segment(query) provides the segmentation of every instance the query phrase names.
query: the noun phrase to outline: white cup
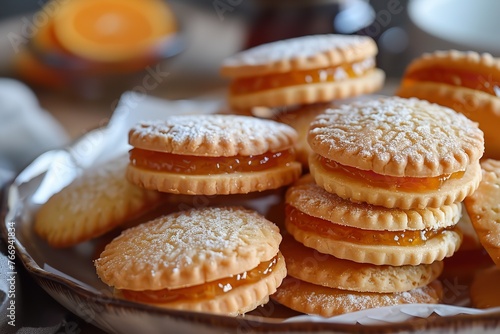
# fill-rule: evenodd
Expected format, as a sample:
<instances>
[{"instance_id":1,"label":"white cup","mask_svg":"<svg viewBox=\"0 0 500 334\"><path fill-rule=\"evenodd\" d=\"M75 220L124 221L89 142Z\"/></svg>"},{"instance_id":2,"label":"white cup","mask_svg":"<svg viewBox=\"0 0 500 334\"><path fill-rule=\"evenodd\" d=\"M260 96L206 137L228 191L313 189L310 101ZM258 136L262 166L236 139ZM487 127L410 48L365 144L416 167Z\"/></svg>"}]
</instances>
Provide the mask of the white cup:
<instances>
[{"instance_id":1,"label":"white cup","mask_svg":"<svg viewBox=\"0 0 500 334\"><path fill-rule=\"evenodd\" d=\"M464 51L470 50L480 52L487 52L500 57L500 1L494 0L410 0L408 4L408 14L412 25L410 30L411 50L412 55L417 56L424 52L439 50L456 49Z\"/></svg>"}]
</instances>

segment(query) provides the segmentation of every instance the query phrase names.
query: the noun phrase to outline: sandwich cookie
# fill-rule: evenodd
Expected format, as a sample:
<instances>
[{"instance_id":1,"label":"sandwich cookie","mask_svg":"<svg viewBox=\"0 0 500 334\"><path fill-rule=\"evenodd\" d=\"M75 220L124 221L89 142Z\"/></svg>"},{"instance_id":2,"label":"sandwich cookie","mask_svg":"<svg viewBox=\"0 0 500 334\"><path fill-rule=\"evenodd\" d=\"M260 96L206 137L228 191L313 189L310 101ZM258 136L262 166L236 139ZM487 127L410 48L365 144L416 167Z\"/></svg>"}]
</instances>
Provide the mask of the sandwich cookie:
<instances>
[{"instance_id":1,"label":"sandwich cookie","mask_svg":"<svg viewBox=\"0 0 500 334\"><path fill-rule=\"evenodd\" d=\"M121 157L86 170L71 183L53 196L42 206L36 215L34 229L36 233L53 247L68 247L100 236L127 222L131 221L157 206L165 200L164 195L158 192L143 189L127 181L125 177L125 173L128 163L127 155Z\"/></svg>"},{"instance_id":2,"label":"sandwich cookie","mask_svg":"<svg viewBox=\"0 0 500 334\"><path fill-rule=\"evenodd\" d=\"M414 97L422 99L448 107L462 113L473 121L478 122L481 129L484 133L485 141L485 157L500 159L500 137L498 133L500 126L500 58L495 58L486 53L480 54L472 51L464 52L450 50L448 51L438 51L426 54L414 60L407 68L397 94L402 97Z\"/></svg>"},{"instance_id":3,"label":"sandwich cookie","mask_svg":"<svg viewBox=\"0 0 500 334\"><path fill-rule=\"evenodd\" d=\"M211 207L180 212L161 217L125 231L108 244L95 263L97 273L102 281L115 289L115 294L125 299L167 308L222 314L234 316L245 313L267 302L270 294L274 293L286 275L285 261L279 251L279 245L282 238L276 225L264 218L256 212L238 207Z\"/></svg>"},{"instance_id":4,"label":"sandwich cookie","mask_svg":"<svg viewBox=\"0 0 500 334\"><path fill-rule=\"evenodd\" d=\"M228 77L232 80L228 97L228 103L232 108L245 110L262 106L271 107L326 102L334 99L345 98L373 92L381 88L385 77L383 71L375 67L375 57L378 51L375 41L369 37L326 34L306 36L265 44L243 51L224 60L220 71L222 76Z\"/></svg>"},{"instance_id":5,"label":"sandwich cookie","mask_svg":"<svg viewBox=\"0 0 500 334\"><path fill-rule=\"evenodd\" d=\"M191 115L187 116L173 116L161 121L140 122L129 131L129 143L134 147L130 152L130 162L127 172L127 177L132 183L148 189L171 193L193 195L241 194L278 188L291 183L301 175L301 165L295 159L294 147L297 137L296 131L287 125L272 121L247 116L225 115Z\"/></svg>"},{"instance_id":6,"label":"sandwich cookie","mask_svg":"<svg viewBox=\"0 0 500 334\"><path fill-rule=\"evenodd\" d=\"M415 209L406 210L400 209L393 209L361 203L354 203L328 192L305 177L288 189L285 200L286 204L285 226L288 232L299 242L322 253L331 255L337 258L363 263L394 266L428 264L441 260L454 254L459 248L461 241L461 231L455 226L460 216L460 203L455 203L437 208Z\"/></svg>"},{"instance_id":7,"label":"sandwich cookie","mask_svg":"<svg viewBox=\"0 0 500 334\"><path fill-rule=\"evenodd\" d=\"M413 208L438 207L461 201L476 190L481 179L479 160L483 154L484 146L483 134L476 124L464 116L448 108L416 99L406 99L395 97L362 102L357 102L326 110L312 122L308 136L308 141L314 154L310 156L309 167L316 182L325 189L345 199L393 208L409 209Z\"/></svg>"}]
</instances>

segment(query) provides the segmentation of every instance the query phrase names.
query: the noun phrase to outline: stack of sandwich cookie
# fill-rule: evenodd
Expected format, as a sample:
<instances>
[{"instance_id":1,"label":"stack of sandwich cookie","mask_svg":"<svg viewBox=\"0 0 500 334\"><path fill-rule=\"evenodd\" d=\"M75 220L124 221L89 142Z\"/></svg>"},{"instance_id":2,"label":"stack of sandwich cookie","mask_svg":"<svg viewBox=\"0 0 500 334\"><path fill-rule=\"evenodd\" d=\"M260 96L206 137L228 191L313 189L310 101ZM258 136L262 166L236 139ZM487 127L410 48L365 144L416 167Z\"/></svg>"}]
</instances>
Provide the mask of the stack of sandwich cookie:
<instances>
[{"instance_id":1,"label":"stack of sandwich cookie","mask_svg":"<svg viewBox=\"0 0 500 334\"><path fill-rule=\"evenodd\" d=\"M376 68L375 57L378 51L376 44L372 38L365 36L353 36L326 34L300 37L261 45L241 52L225 59L221 67L221 74L231 79L228 95L228 102L233 112L253 115L258 117L273 118L284 121L302 134L304 123L307 127L312 119L317 114L312 107L337 100L355 97L375 92L381 88L385 77L383 71ZM299 156L309 154L305 136L300 136L297 146ZM303 166L307 168L307 159L302 159ZM287 114L285 120L278 116L283 113Z\"/></svg>"},{"instance_id":2,"label":"stack of sandwich cookie","mask_svg":"<svg viewBox=\"0 0 500 334\"><path fill-rule=\"evenodd\" d=\"M455 227L460 217L460 205L455 203L437 208L413 209L406 210L396 208L390 209L365 203L355 203L328 192L315 183L302 180L301 184L294 185L288 189L286 197L286 229L295 239L306 246L336 257L362 263L371 263L377 265L410 265L429 264L451 255L457 250L461 240L461 232Z\"/></svg>"},{"instance_id":3,"label":"stack of sandwich cookie","mask_svg":"<svg viewBox=\"0 0 500 334\"><path fill-rule=\"evenodd\" d=\"M288 189L286 196L286 215L285 226L290 235L282 244L281 250L287 262L288 277L273 298L277 301L297 311L329 316L370 308L409 303L437 303L442 293L441 285L436 280L443 270L442 258L454 254L460 243L460 232L453 227L460 216L460 205L454 204L445 207L414 210L391 209L360 203L353 203L328 192L313 182L311 176L306 176Z\"/></svg>"},{"instance_id":4,"label":"stack of sandwich cookie","mask_svg":"<svg viewBox=\"0 0 500 334\"><path fill-rule=\"evenodd\" d=\"M295 161L294 145L297 138L297 132L289 126L270 120L260 119L248 116L224 115L191 115L187 116L173 116L161 121L140 122L129 131L129 143L134 147L130 152L130 162L127 172L127 177L130 182L147 189L170 193L191 195L240 194L275 189L294 182L301 175L301 164Z\"/></svg>"},{"instance_id":5,"label":"stack of sandwich cookie","mask_svg":"<svg viewBox=\"0 0 500 334\"><path fill-rule=\"evenodd\" d=\"M286 236L280 248L286 260L288 275L272 298L280 303L300 312L320 315L326 317L373 308L404 304L423 303L438 303L442 297L443 293L442 285L437 279L443 269L442 262L436 262L430 265L406 266L379 266L338 259L332 256L319 253L315 250L304 246L290 238Z\"/></svg>"},{"instance_id":6,"label":"stack of sandwich cookie","mask_svg":"<svg viewBox=\"0 0 500 334\"><path fill-rule=\"evenodd\" d=\"M267 302L270 294L274 293L286 275L286 268L283 257L279 252L279 245L282 239L278 227L254 211L238 207L214 207L190 210L167 215L126 230L109 244L95 262L97 273L103 282L115 288L116 295L125 299L157 306L177 309L231 315L243 314Z\"/></svg>"},{"instance_id":7,"label":"stack of sandwich cookie","mask_svg":"<svg viewBox=\"0 0 500 334\"><path fill-rule=\"evenodd\" d=\"M325 111L312 122L308 139L314 153L310 158L311 176L304 177L287 190L285 230L298 242L304 246L329 256L328 261L315 262L311 269L302 273L293 264L301 259L297 252L284 250L284 255L289 265L290 284L284 284L275 296L276 301L299 311L330 316L350 311L379 306L418 302L437 303L442 291L436 279L443 270L442 260L453 255L459 248L462 238L461 231L456 227L461 215L461 201L476 190L481 179L479 160L484 148L482 133L474 123L452 110L415 99L386 98L378 100L354 103ZM354 278L353 273L360 275L349 282L315 278L336 275ZM392 282L395 273L412 277L406 286ZM308 300L316 300L320 305L308 304Z\"/></svg>"}]
</instances>

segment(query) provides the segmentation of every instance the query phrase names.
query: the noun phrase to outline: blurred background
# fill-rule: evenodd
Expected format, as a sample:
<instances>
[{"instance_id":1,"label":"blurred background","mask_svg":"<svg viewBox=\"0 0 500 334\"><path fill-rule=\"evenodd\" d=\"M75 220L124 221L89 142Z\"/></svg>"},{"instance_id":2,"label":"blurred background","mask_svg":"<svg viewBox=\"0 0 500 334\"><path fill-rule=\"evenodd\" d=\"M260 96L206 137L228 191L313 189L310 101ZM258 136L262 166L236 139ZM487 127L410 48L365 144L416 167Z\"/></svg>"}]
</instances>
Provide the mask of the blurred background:
<instances>
[{"instance_id":1,"label":"blurred background","mask_svg":"<svg viewBox=\"0 0 500 334\"><path fill-rule=\"evenodd\" d=\"M500 46L499 24L496 16L500 11L500 2L493 0L335 0L110 0L103 1L61 0L0 0L0 78L13 78L27 87L12 87L12 82L0 82L0 122L0 151L0 166L4 154L13 144L7 140L7 134L27 132L26 127L14 127L14 119L21 123L17 110L26 109L23 102L31 101L55 121L51 132L58 134L57 125L66 136L64 140L74 139L92 128L104 125L112 113L121 94L128 90L136 91L139 96L148 95L170 99L186 99L204 97L222 97L227 82L217 74L221 61L226 57L246 48L275 40L310 34L331 33L368 35L376 40L379 47L378 64L387 74L387 86L383 93L390 94L410 60L426 51L453 48L486 52L498 55ZM14 164L18 168L31 159L32 155ZM46 145L54 145L58 140L54 140Z\"/></svg>"}]
</instances>

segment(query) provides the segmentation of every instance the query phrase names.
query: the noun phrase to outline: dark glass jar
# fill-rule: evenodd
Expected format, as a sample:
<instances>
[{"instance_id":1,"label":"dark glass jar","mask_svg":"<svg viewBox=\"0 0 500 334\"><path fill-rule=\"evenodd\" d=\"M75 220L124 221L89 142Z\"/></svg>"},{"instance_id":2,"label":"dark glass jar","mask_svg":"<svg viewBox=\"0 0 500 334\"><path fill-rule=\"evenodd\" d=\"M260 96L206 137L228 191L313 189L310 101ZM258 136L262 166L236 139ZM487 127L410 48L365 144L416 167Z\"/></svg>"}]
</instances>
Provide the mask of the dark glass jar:
<instances>
[{"instance_id":1,"label":"dark glass jar","mask_svg":"<svg viewBox=\"0 0 500 334\"><path fill-rule=\"evenodd\" d=\"M279 40L315 34L335 33L344 34L354 34L369 26L373 20L374 16L373 10L367 1L359 0L259 0L255 2L255 12L250 21L250 26L245 48Z\"/></svg>"}]
</instances>

